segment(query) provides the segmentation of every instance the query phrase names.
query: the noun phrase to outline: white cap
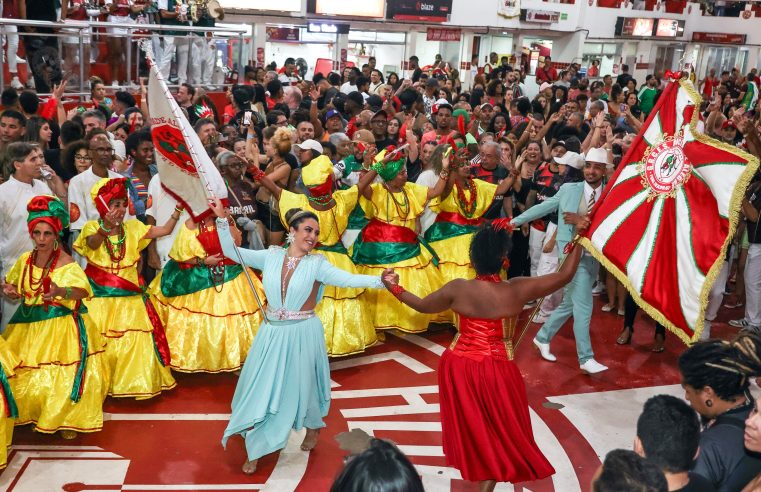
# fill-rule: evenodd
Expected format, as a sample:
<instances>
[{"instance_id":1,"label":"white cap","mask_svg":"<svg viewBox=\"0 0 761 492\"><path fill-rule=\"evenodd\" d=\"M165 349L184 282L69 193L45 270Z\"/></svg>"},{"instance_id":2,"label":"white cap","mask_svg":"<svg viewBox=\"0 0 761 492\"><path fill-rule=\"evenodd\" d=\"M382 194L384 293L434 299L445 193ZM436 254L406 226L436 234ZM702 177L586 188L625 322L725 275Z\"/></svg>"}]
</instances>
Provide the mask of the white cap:
<instances>
[{"instance_id":1,"label":"white cap","mask_svg":"<svg viewBox=\"0 0 761 492\"><path fill-rule=\"evenodd\" d=\"M295 144L295 148L296 147L302 150L312 150L321 154L323 153L323 148L321 144L315 140L311 139L308 139L303 142L299 144Z\"/></svg>"},{"instance_id":2,"label":"white cap","mask_svg":"<svg viewBox=\"0 0 761 492\"><path fill-rule=\"evenodd\" d=\"M575 152L571 151L567 151L563 156L554 158L555 162L562 165L566 165L572 167L576 169L582 169L585 163L583 157L579 154Z\"/></svg>"},{"instance_id":3,"label":"white cap","mask_svg":"<svg viewBox=\"0 0 761 492\"><path fill-rule=\"evenodd\" d=\"M553 87L551 86L553 85L547 82L543 82L540 86L539 91L540 93L544 91L545 89Z\"/></svg>"},{"instance_id":4,"label":"white cap","mask_svg":"<svg viewBox=\"0 0 761 492\"><path fill-rule=\"evenodd\" d=\"M610 164L609 155L606 149L602 148L591 148L586 152L585 159L588 162L593 162L602 164L608 166L606 165Z\"/></svg>"}]
</instances>

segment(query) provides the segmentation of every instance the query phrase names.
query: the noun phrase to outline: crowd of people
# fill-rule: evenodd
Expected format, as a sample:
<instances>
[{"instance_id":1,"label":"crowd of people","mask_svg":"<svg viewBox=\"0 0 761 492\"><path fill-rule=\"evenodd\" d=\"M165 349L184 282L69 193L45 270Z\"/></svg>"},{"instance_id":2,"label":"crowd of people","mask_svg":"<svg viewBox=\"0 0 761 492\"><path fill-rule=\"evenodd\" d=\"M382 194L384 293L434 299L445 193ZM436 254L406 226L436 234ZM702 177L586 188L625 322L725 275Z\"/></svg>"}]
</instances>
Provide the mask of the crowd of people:
<instances>
[{"instance_id":1,"label":"crowd of people","mask_svg":"<svg viewBox=\"0 0 761 492\"><path fill-rule=\"evenodd\" d=\"M302 450L315 447L331 397L327 358L359 353L381 340L386 329L416 334L458 320L459 338L441 361L442 425L448 462L489 491L496 481L520 481L545 477L554 472L533 441L521 375L512 362L512 334L501 324L544 297L534 321L543 325L533 341L546 361L555 361L550 340L572 315L580 370L591 375L608 369L595 359L589 334L595 295L608 294L600 316L622 316L619 344L631 343L636 305L617 281L590 256L566 252L575 234L590 223L587 216L668 82L654 73L639 83L624 64L620 75L587 78L576 63L559 69L548 56L533 76L493 53L465 91L455 70L439 58L424 67L412 56L409 74L381 73L372 57L367 65L302 79L292 58L279 71L246 67L243 83L227 87L227 104L218 108L202 86L182 81L173 96L226 183L229 198L192 217L161 184L155 155L172 151L151 135L147 90L107 92L105 81L93 76L90 97L69 101L64 79L45 101L33 90L10 87L0 94L0 213L3 292L0 376L8 417L46 433L96 432L102 428L102 407L105 396L149 399L176 386L172 372L241 372L225 439L242 434L247 447L246 473L254 473L258 458L284 447L290 428L308 428ZM704 339L681 355L680 368L691 410L681 401L658 396L646 405L637 430L636 453L611 453L594 490L617 490L622 474L654 476L653 490L740 490L761 471L761 460L744 450L742 424L755 422L754 403L746 392L759 367L755 341L761 327L761 180L757 175L747 192L726 281L727 308L745 307L745 317L731 322L745 334L733 343L707 340L721 301L706 313ZM694 80L703 95L704 130L709 136L761 156L756 69L743 76L735 70ZM487 460L475 460L467 450L481 449L495 422L509 422L496 432L513 436ZM685 431L664 448L651 441L666 432ZM666 330L656 329L653 351L662 353ZM539 93L528 98L525 77L536 77ZM496 394L503 406L485 408L482 402ZM484 428L473 427L472 412L482 413ZM726 432L711 431L732 415ZM471 398L462 400L460 387L472 389ZM3 419L7 438L14 422ZM510 474L499 465L511 459ZM704 418L702 433L694 410Z\"/></svg>"}]
</instances>

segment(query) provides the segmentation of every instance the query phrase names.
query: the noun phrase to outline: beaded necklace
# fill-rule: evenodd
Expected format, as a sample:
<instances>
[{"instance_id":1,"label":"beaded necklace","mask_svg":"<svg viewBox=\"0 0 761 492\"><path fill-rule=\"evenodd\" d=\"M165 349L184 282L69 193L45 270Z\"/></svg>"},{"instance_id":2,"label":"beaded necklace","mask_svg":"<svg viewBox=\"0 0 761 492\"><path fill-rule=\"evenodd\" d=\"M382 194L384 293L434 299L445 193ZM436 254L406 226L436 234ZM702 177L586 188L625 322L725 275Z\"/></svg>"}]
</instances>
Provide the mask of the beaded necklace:
<instances>
[{"instance_id":1,"label":"beaded necklace","mask_svg":"<svg viewBox=\"0 0 761 492\"><path fill-rule=\"evenodd\" d=\"M465 191L462 186L456 183L457 193L457 200L459 208L467 218L472 218L475 213L477 204L477 187L472 179L465 179L464 185L470 193L469 199L465 194Z\"/></svg>"},{"instance_id":2,"label":"beaded necklace","mask_svg":"<svg viewBox=\"0 0 761 492\"><path fill-rule=\"evenodd\" d=\"M476 276L476 280L491 282L497 283L502 281L501 277L497 274L486 274L484 275L478 275Z\"/></svg>"},{"instance_id":3,"label":"beaded necklace","mask_svg":"<svg viewBox=\"0 0 761 492\"><path fill-rule=\"evenodd\" d=\"M399 203L395 197L394 194L388 186L388 185L384 183L384 186L387 192L387 198L386 202L387 208L387 214L390 222L390 214L388 213L389 207L389 197L393 202L399 217L405 222L408 220L409 213L411 208L408 196L405 187L402 187L401 191L403 198L403 203Z\"/></svg>"},{"instance_id":4,"label":"beaded necklace","mask_svg":"<svg viewBox=\"0 0 761 492\"><path fill-rule=\"evenodd\" d=\"M45 279L52 273L56 266L61 254L60 248L54 250L46 264L42 269L41 275L39 279L35 279L33 274L35 263L36 265L38 251L34 249L25 262L25 272L23 272L22 276L28 276L29 289L31 290L31 295L28 297L34 297L35 299L41 294L44 289Z\"/></svg>"},{"instance_id":5,"label":"beaded necklace","mask_svg":"<svg viewBox=\"0 0 761 492\"><path fill-rule=\"evenodd\" d=\"M126 235L123 223L118 225L119 227L116 241L113 240L111 235L106 236L104 243L107 251L111 260L112 264L117 265L123 260L126 254ZM99 224L102 229L106 229L103 226L103 220L99 219ZM115 246L117 249L115 252Z\"/></svg>"},{"instance_id":6,"label":"beaded necklace","mask_svg":"<svg viewBox=\"0 0 761 492\"><path fill-rule=\"evenodd\" d=\"M224 287L225 270L225 266L223 262L212 266L207 264L207 273L216 293L221 293ZM205 233L216 234L216 226L214 221L209 222L203 221L199 225L200 233Z\"/></svg>"}]
</instances>

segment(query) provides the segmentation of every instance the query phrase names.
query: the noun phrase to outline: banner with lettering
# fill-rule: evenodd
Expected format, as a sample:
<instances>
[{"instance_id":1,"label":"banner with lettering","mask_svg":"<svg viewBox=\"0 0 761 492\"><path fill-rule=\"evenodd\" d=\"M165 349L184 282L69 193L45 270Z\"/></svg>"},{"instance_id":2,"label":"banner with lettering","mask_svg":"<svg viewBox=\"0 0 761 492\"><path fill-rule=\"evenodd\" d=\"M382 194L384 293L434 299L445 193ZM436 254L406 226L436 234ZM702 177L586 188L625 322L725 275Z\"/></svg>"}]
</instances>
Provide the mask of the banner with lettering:
<instances>
[{"instance_id":1,"label":"banner with lettering","mask_svg":"<svg viewBox=\"0 0 761 492\"><path fill-rule=\"evenodd\" d=\"M154 63L151 69L148 87L148 97L151 126L151 133L155 148L156 161L162 187L182 205L195 220L199 220L210 213L208 198L213 196L222 199L227 199L227 188L219 172L206 152L200 139L182 112Z\"/></svg>"}]
</instances>

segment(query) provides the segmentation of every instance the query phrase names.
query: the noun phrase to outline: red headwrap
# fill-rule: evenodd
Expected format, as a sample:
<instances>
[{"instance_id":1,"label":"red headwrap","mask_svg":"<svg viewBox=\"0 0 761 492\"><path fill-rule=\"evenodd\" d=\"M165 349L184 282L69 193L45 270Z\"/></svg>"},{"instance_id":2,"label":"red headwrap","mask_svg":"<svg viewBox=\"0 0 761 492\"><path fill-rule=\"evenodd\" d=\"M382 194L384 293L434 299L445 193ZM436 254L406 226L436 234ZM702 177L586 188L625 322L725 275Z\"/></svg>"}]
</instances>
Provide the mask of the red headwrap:
<instances>
[{"instance_id":1,"label":"red headwrap","mask_svg":"<svg viewBox=\"0 0 761 492\"><path fill-rule=\"evenodd\" d=\"M30 235L38 223L46 223L54 230L57 235L60 235L64 228L69 226L69 216L65 206L61 200L56 197L49 195L40 195L32 198L27 205L27 210L29 214L27 219L28 229Z\"/></svg>"},{"instance_id":2,"label":"red headwrap","mask_svg":"<svg viewBox=\"0 0 761 492\"><path fill-rule=\"evenodd\" d=\"M97 195L93 197L96 208L101 216L102 217L106 215L109 211L109 205L112 200L119 199L127 200L128 196L126 184L127 182L127 178L111 178L97 190Z\"/></svg>"}]
</instances>

